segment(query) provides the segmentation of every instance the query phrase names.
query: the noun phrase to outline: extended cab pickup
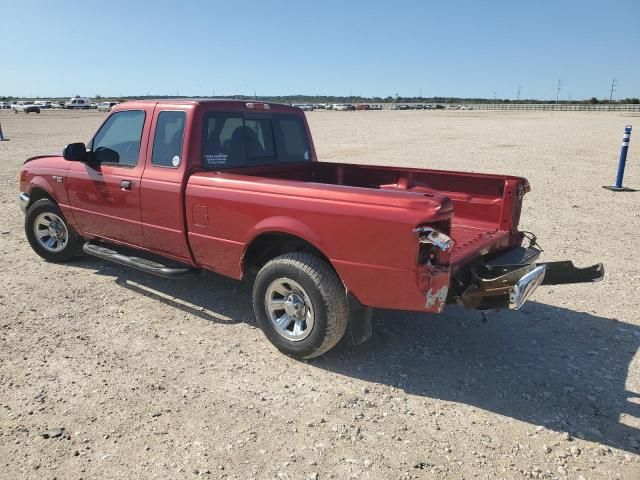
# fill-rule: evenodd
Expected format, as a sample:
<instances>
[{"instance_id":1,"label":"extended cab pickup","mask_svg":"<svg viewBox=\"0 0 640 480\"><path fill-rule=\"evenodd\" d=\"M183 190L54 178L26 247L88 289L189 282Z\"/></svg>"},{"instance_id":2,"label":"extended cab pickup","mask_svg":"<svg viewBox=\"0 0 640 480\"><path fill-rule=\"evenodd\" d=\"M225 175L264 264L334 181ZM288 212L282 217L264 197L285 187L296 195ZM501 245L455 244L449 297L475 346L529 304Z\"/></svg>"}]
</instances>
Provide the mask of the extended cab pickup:
<instances>
[{"instance_id":1,"label":"extended cab pickup","mask_svg":"<svg viewBox=\"0 0 640 480\"><path fill-rule=\"evenodd\" d=\"M533 236L517 230L523 198L530 185L520 177L409 168L318 162L307 122L301 109L259 102L198 100L130 101L116 105L88 145L77 143L68 145L61 156L34 157L26 161L20 173L20 202L24 211L26 236L34 251L48 261L65 262L82 252L169 278L188 277L205 269L237 279L254 278L253 304L258 323L270 341L283 352L302 359L318 356L337 344L349 327L356 344L371 336L371 308L399 309L438 313L450 302L474 309L519 308L539 285L596 281L603 277L602 264L578 270L571 262L536 263L541 252Z\"/></svg>"}]
</instances>

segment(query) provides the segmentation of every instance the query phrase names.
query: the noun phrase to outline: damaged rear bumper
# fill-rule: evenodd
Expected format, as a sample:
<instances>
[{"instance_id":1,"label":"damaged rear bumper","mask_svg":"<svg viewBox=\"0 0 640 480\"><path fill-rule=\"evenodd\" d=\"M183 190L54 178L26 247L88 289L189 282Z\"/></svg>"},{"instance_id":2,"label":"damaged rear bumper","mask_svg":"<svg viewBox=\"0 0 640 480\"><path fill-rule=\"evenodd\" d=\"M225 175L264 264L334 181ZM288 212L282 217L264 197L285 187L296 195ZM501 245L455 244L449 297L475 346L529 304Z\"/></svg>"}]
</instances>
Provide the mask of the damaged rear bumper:
<instances>
[{"instance_id":1,"label":"damaged rear bumper","mask_svg":"<svg viewBox=\"0 0 640 480\"><path fill-rule=\"evenodd\" d=\"M536 263L535 260L539 257L541 250L531 247L517 247L495 258L473 266L469 271L469 278L468 285L455 300L466 308L481 310L506 309L520 309L540 285L552 285L593 282L600 281L604 275L604 268L602 264L598 264L584 268L576 268L571 261Z\"/></svg>"}]
</instances>

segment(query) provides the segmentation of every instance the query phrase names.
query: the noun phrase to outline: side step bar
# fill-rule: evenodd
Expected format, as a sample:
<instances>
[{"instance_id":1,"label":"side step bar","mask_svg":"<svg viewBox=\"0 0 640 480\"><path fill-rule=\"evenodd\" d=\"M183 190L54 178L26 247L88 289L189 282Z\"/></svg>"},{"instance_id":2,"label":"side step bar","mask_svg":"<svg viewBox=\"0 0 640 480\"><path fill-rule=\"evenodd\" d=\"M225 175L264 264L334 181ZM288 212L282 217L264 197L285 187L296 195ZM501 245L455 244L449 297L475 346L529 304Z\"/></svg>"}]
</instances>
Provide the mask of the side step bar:
<instances>
[{"instance_id":1,"label":"side step bar","mask_svg":"<svg viewBox=\"0 0 640 480\"><path fill-rule=\"evenodd\" d=\"M171 268L159 263L133 256L128 256L100 245L89 242L85 242L82 248L85 254L97 257L101 259L106 260L169 279L180 279L193 277L200 270L192 268Z\"/></svg>"}]
</instances>

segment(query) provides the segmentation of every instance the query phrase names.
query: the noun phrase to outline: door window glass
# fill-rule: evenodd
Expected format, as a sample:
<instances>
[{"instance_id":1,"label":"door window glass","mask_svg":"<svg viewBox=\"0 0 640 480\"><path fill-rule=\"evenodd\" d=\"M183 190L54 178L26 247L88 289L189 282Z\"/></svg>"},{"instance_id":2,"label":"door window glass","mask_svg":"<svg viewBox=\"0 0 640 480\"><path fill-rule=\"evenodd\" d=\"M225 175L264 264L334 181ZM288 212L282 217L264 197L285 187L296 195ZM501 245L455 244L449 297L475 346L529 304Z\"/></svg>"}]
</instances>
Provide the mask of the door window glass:
<instances>
[{"instance_id":1,"label":"door window glass","mask_svg":"<svg viewBox=\"0 0 640 480\"><path fill-rule=\"evenodd\" d=\"M181 111L164 111L159 113L157 120L153 145L152 164L157 166L172 167L179 167L182 157L183 141L186 118L186 113Z\"/></svg>"},{"instance_id":2,"label":"door window glass","mask_svg":"<svg viewBox=\"0 0 640 480\"><path fill-rule=\"evenodd\" d=\"M96 135L92 143L92 160L97 163L104 164L108 164L132 167L137 164L139 156L140 145L145 116L144 111L135 110L118 112L111 115Z\"/></svg>"}]
</instances>

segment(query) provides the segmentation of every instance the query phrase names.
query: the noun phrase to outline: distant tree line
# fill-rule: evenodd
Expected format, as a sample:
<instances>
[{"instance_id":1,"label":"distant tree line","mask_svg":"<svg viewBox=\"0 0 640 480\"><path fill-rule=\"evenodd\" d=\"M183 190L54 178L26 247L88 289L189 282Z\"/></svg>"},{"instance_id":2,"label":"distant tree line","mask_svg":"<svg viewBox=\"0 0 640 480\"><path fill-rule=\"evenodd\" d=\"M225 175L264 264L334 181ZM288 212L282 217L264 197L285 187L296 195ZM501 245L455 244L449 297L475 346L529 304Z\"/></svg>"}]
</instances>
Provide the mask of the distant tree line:
<instances>
[{"instance_id":1,"label":"distant tree line","mask_svg":"<svg viewBox=\"0 0 640 480\"><path fill-rule=\"evenodd\" d=\"M279 103L291 104L364 103L418 103L441 104L498 104L502 103L521 104L533 104L556 103L555 99L548 100L530 99L513 100L509 99L495 99L468 97L413 97L391 96L384 97L342 96L308 95L262 96L233 95L209 97L189 96L155 95L112 97L97 94L92 98L98 101L123 101L140 99L195 98L212 98L221 99L258 100ZM585 100L560 100L559 104L608 104L610 100L593 97ZM640 104L640 98L626 98L624 99L613 100L613 103ZM25 98L10 96L0 96L0 101L7 102ZM69 97L35 97L35 99L45 98L54 101L67 101Z\"/></svg>"}]
</instances>

